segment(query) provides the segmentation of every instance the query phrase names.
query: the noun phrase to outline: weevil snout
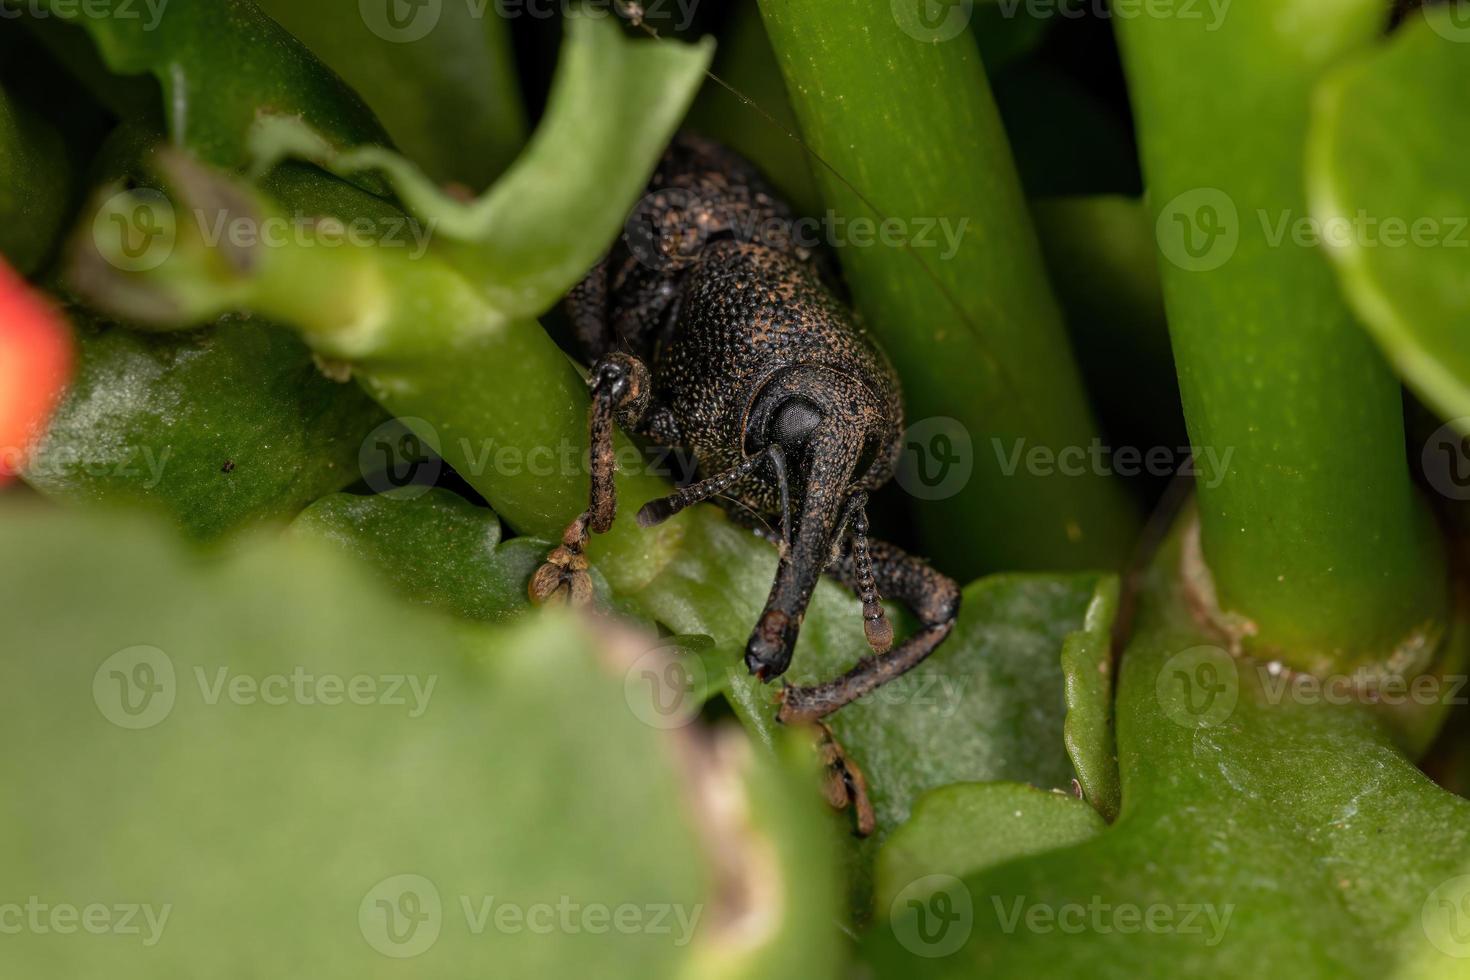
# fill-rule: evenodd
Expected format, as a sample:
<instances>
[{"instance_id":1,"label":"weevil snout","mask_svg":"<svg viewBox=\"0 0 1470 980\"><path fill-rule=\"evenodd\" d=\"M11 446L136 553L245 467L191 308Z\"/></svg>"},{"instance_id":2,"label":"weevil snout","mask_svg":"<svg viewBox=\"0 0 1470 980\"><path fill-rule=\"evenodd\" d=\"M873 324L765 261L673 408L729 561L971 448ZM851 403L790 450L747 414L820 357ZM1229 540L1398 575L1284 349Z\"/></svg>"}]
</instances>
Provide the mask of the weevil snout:
<instances>
[{"instance_id":1,"label":"weevil snout","mask_svg":"<svg viewBox=\"0 0 1470 980\"><path fill-rule=\"evenodd\" d=\"M747 645L745 656L745 663L749 672L763 682L785 673L791 661L796 639L795 623L787 614L779 610L768 609L759 619Z\"/></svg>"}]
</instances>

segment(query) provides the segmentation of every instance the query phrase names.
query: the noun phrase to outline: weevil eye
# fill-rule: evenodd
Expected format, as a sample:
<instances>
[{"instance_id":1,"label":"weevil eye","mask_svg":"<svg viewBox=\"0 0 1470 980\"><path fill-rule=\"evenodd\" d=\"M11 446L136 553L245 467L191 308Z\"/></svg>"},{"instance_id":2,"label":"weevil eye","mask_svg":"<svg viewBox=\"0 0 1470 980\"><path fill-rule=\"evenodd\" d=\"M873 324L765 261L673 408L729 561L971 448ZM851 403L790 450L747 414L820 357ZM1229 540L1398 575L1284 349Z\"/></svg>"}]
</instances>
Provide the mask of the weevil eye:
<instances>
[{"instance_id":1,"label":"weevil eye","mask_svg":"<svg viewBox=\"0 0 1470 980\"><path fill-rule=\"evenodd\" d=\"M803 447L822 420L822 411L815 405L802 397L790 397L784 401L771 418L768 429L768 443L778 444L786 451L793 452Z\"/></svg>"}]
</instances>

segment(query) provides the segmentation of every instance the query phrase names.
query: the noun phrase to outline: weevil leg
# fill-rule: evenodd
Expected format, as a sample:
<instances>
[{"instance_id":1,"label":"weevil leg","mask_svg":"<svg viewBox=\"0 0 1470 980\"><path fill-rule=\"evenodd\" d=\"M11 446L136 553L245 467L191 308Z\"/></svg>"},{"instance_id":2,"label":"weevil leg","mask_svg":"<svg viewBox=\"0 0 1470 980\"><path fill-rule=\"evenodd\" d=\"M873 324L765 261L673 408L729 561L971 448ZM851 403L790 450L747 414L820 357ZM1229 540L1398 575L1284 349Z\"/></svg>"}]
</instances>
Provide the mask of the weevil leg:
<instances>
[{"instance_id":1,"label":"weevil leg","mask_svg":"<svg viewBox=\"0 0 1470 980\"><path fill-rule=\"evenodd\" d=\"M869 544L866 511L867 493L859 490L849 499L842 523L851 536L850 573L845 580L862 603L865 636L872 650L878 654L886 653L892 646L894 636L892 627L881 604L881 595L875 579ZM839 566L835 573L840 579L843 556L839 553L835 560Z\"/></svg>"},{"instance_id":2,"label":"weevil leg","mask_svg":"<svg viewBox=\"0 0 1470 980\"><path fill-rule=\"evenodd\" d=\"M873 540L868 549L874 581L879 589L909 607L920 621L920 629L892 651L864 657L846 674L829 682L807 687L793 686L783 690L777 719L784 723L817 721L917 666L951 633L962 601L957 583L894 546ZM856 548L840 556L831 571L849 587L858 588L860 580Z\"/></svg>"},{"instance_id":3,"label":"weevil leg","mask_svg":"<svg viewBox=\"0 0 1470 980\"><path fill-rule=\"evenodd\" d=\"M688 507L724 493L756 470L763 464L769 464L779 480L784 473L784 460L778 448L768 450L748 456L729 470L679 490L666 497L650 501L641 508L637 516L638 525L645 528L654 526L668 519Z\"/></svg>"},{"instance_id":4,"label":"weevil leg","mask_svg":"<svg viewBox=\"0 0 1470 980\"><path fill-rule=\"evenodd\" d=\"M641 361L625 353L611 353L599 359L588 376L592 394L589 412L589 436L591 467L590 506L567 526L560 543L532 577L527 591L533 602L568 601L574 605L585 605L593 596L585 551L591 533L604 533L611 527L616 514L614 421L634 429L648 409L651 389L651 373Z\"/></svg>"}]
</instances>

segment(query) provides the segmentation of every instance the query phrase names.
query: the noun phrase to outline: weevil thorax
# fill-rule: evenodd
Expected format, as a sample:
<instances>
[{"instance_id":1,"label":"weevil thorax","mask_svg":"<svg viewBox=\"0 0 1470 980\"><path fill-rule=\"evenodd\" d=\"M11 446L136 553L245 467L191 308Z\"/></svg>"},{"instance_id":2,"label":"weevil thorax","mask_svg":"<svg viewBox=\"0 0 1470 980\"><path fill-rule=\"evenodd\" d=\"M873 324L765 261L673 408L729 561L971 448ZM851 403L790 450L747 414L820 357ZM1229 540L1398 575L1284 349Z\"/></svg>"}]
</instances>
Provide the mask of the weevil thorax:
<instances>
[{"instance_id":1,"label":"weevil thorax","mask_svg":"<svg viewBox=\"0 0 1470 980\"><path fill-rule=\"evenodd\" d=\"M678 213L664 218L664 239L684 249L671 286L674 296L651 355L656 399L671 408L687 444L707 474L721 472L775 441L790 444L799 470L807 440L822 422L855 448L854 465L840 489L878 487L892 476L900 446L902 411L898 382L889 361L820 274L811 243L803 241L799 225L751 165L721 147L683 135L665 158L651 186L667 201L679 201ZM769 481L749 480L734 492L740 504L767 515L779 514L779 492Z\"/></svg>"}]
</instances>

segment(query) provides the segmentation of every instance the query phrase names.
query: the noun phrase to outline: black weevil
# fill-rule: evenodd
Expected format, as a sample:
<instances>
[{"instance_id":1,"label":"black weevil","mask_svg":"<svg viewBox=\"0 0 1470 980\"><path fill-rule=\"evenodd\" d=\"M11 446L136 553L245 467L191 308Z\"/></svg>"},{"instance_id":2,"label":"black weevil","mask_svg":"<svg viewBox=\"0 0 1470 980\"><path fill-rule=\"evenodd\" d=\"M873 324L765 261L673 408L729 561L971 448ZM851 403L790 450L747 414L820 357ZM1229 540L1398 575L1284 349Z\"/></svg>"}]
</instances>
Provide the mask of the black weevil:
<instances>
[{"instance_id":1,"label":"black weevil","mask_svg":"<svg viewBox=\"0 0 1470 980\"><path fill-rule=\"evenodd\" d=\"M716 498L735 517L774 538L781 559L769 597L745 649L745 664L763 682L783 675L789 665L804 613L819 577L827 570L859 595L872 653L835 681L783 690L778 717L783 722L816 721L916 666L950 634L961 603L955 582L894 546L867 539L867 493L892 478L900 452L903 420L899 383L888 359L826 285L812 253L797 242L791 213L748 161L712 141L681 133L663 156L639 210L612 251L566 299L578 342L590 362L592 479L589 509L575 520L531 581L530 594L539 603L559 594L581 604L592 596L585 552L589 532L605 533L615 519L613 424L694 454L704 480L641 508L639 525L653 526L694 503ZM921 628L897 647L878 598L888 594L914 610Z\"/></svg>"}]
</instances>

